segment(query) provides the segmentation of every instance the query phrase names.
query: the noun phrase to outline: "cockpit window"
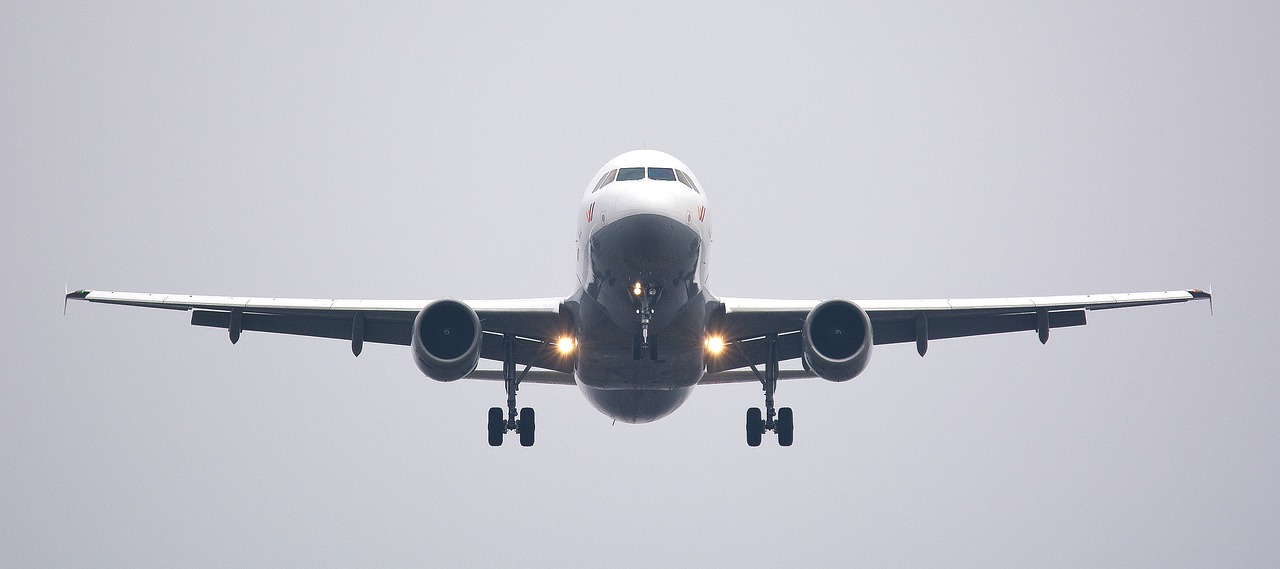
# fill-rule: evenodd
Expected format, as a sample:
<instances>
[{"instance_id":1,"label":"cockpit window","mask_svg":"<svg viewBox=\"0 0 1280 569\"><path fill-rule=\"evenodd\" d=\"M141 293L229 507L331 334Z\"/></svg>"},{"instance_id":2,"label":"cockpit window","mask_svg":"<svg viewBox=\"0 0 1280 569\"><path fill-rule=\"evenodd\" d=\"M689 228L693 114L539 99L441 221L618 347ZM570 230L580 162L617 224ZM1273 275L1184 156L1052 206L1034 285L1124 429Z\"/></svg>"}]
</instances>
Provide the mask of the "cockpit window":
<instances>
[{"instance_id":1,"label":"cockpit window","mask_svg":"<svg viewBox=\"0 0 1280 569\"><path fill-rule=\"evenodd\" d=\"M659 168L651 167L647 169L647 176L649 179L661 181L675 181L677 180L674 169L670 168Z\"/></svg>"},{"instance_id":2,"label":"cockpit window","mask_svg":"<svg viewBox=\"0 0 1280 569\"><path fill-rule=\"evenodd\" d=\"M597 191L606 185L614 180L617 174L617 170L612 170L603 176L597 184L593 190L593 192Z\"/></svg>"},{"instance_id":3,"label":"cockpit window","mask_svg":"<svg viewBox=\"0 0 1280 569\"><path fill-rule=\"evenodd\" d=\"M618 170L617 181L627 181L640 180L645 177L645 168L641 167L634 167L632 168L622 168Z\"/></svg>"},{"instance_id":4,"label":"cockpit window","mask_svg":"<svg viewBox=\"0 0 1280 569\"><path fill-rule=\"evenodd\" d=\"M687 174L680 170L676 170L675 173L679 181L688 187L696 192L698 191L691 179Z\"/></svg>"},{"instance_id":5,"label":"cockpit window","mask_svg":"<svg viewBox=\"0 0 1280 569\"><path fill-rule=\"evenodd\" d=\"M597 191L614 181L632 181L646 179L661 181L678 181L696 192L700 192L688 174L682 171L673 168L653 167L628 167L610 171L602 177L592 191Z\"/></svg>"}]
</instances>

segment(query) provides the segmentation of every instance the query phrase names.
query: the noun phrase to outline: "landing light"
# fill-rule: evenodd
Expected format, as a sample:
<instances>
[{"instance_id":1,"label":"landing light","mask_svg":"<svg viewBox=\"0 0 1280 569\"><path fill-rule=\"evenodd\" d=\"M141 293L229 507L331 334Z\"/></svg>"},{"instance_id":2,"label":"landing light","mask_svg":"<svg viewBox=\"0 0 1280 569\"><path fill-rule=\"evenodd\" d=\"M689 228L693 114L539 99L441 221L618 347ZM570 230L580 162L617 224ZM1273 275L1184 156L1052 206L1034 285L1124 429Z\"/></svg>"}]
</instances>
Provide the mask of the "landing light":
<instances>
[{"instance_id":1,"label":"landing light","mask_svg":"<svg viewBox=\"0 0 1280 569\"><path fill-rule=\"evenodd\" d=\"M718 355L725 349L725 343L723 338L719 336L710 336L706 339L705 343L707 350L713 355Z\"/></svg>"},{"instance_id":2,"label":"landing light","mask_svg":"<svg viewBox=\"0 0 1280 569\"><path fill-rule=\"evenodd\" d=\"M557 341L556 345L559 352L566 355L572 353L576 346L576 342L572 337L566 336L562 336Z\"/></svg>"},{"instance_id":3,"label":"landing light","mask_svg":"<svg viewBox=\"0 0 1280 569\"><path fill-rule=\"evenodd\" d=\"M644 294L644 288L641 282L636 282L633 287L632 291L633 295L639 297Z\"/></svg>"}]
</instances>

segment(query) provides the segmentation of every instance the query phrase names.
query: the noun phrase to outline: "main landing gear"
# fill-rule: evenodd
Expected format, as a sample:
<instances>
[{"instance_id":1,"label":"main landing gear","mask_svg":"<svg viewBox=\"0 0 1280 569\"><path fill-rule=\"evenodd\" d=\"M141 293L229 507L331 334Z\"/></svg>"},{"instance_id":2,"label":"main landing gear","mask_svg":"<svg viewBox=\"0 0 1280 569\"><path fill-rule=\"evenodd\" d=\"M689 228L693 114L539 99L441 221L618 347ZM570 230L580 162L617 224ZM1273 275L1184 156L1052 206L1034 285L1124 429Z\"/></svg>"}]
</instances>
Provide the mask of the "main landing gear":
<instances>
[{"instance_id":1,"label":"main landing gear","mask_svg":"<svg viewBox=\"0 0 1280 569\"><path fill-rule=\"evenodd\" d=\"M519 434L519 439L522 446L528 447L534 445L535 421L534 409L527 407L521 408L517 415L516 399L519 383L532 366L528 364L521 373L517 374L513 352L514 338L510 335L505 335L502 342L503 356L503 373L507 396L507 413L504 419L502 407L491 407L488 412L488 441L491 446L501 446L506 432L515 432Z\"/></svg>"},{"instance_id":2,"label":"main landing gear","mask_svg":"<svg viewBox=\"0 0 1280 569\"><path fill-rule=\"evenodd\" d=\"M766 339L768 355L763 376L754 365L749 366L761 381L765 396L765 414L757 406L747 410L746 422L747 445L754 447L761 445L763 434L768 431L776 432L780 446L791 446L793 442L794 429L792 408L783 407L775 411L774 398L778 376L777 335L768 335Z\"/></svg>"}]
</instances>

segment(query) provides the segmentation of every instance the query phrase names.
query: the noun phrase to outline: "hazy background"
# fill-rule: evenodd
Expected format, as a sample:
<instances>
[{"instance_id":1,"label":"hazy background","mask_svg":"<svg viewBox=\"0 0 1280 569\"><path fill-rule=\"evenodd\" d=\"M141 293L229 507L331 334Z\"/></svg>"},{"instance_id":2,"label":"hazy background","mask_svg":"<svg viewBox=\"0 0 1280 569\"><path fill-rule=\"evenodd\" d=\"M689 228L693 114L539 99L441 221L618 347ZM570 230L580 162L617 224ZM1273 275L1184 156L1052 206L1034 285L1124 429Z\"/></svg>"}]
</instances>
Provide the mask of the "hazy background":
<instances>
[{"instance_id":1,"label":"hazy background","mask_svg":"<svg viewBox=\"0 0 1280 569\"><path fill-rule=\"evenodd\" d=\"M736 3L548 6L502 1L473 7L299 3L288 6L0 2L0 168L4 327L0 331L0 566L257 566L639 567L660 566L1276 567L1280 560L1280 366L1276 357L1280 127L1280 3L1025 3L774 6ZM639 147L663 149L685 160L707 186L716 226L710 289L723 296L889 298L1090 293L1216 286L1216 317L1204 303L1090 314L1089 327L1055 331L1045 347L1031 333L935 342L922 360L910 345L878 347L866 373L851 383L785 382L777 397L797 413L795 447L744 445L743 410L762 401L758 385L701 387L675 415L651 425L612 425L572 388L526 385L519 402L538 409L538 446L486 446L485 409L505 401L498 383L436 383L420 375L405 348L370 344L357 360L344 342L249 333L233 348L222 331L191 327L184 313L77 304L61 317L61 288L329 298L490 298L567 295L572 291L576 205L591 173L612 156Z\"/></svg>"}]
</instances>

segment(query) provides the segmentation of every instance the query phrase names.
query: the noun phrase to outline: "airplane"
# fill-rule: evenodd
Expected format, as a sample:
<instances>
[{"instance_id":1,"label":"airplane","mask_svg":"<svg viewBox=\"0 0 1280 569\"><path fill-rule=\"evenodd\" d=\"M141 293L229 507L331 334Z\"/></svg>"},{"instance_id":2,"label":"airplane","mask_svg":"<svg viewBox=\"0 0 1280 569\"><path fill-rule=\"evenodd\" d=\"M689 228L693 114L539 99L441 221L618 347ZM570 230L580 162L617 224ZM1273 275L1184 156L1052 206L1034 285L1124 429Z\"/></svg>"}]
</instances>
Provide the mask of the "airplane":
<instances>
[{"instance_id":1,"label":"airplane","mask_svg":"<svg viewBox=\"0 0 1280 569\"><path fill-rule=\"evenodd\" d=\"M637 149L611 159L591 178L578 209L576 266L580 285L566 298L487 300L349 300L230 297L78 290L64 294L67 300L189 311L192 325L226 329L233 344L245 330L346 340L357 357L366 342L408 345L419 370L434 381L449 382L465 378L503 381L507 406L488 409L488 444L499 447L507 433L516 433L522 446L535 444L535 412L529 406L517 409L516 396L521 383L576 385L597 411L626 423L648 423L669 415L682 405L696 385L758 381L764 391L764 409L753 407L746 412L747 445L759 446L766 431L776 434L780 447L793 445L794 415L790 407L775 407L774 395L779 379L816 378L843 383L865 371L874 345L914 342L923 357L931 340L1034 330L1043 344L1053 328L1085 325L1087 311L1207 300L1213 295L1197 289L1157 292L1013 298L880 300L786 300L716 297L707 287L712 225L705 188L687 165L665 152ZM477 368L480 359L501 362L501 370ZM802 369L781 369L780 363L798 359Z\"/></svg>"}]
</instances>

